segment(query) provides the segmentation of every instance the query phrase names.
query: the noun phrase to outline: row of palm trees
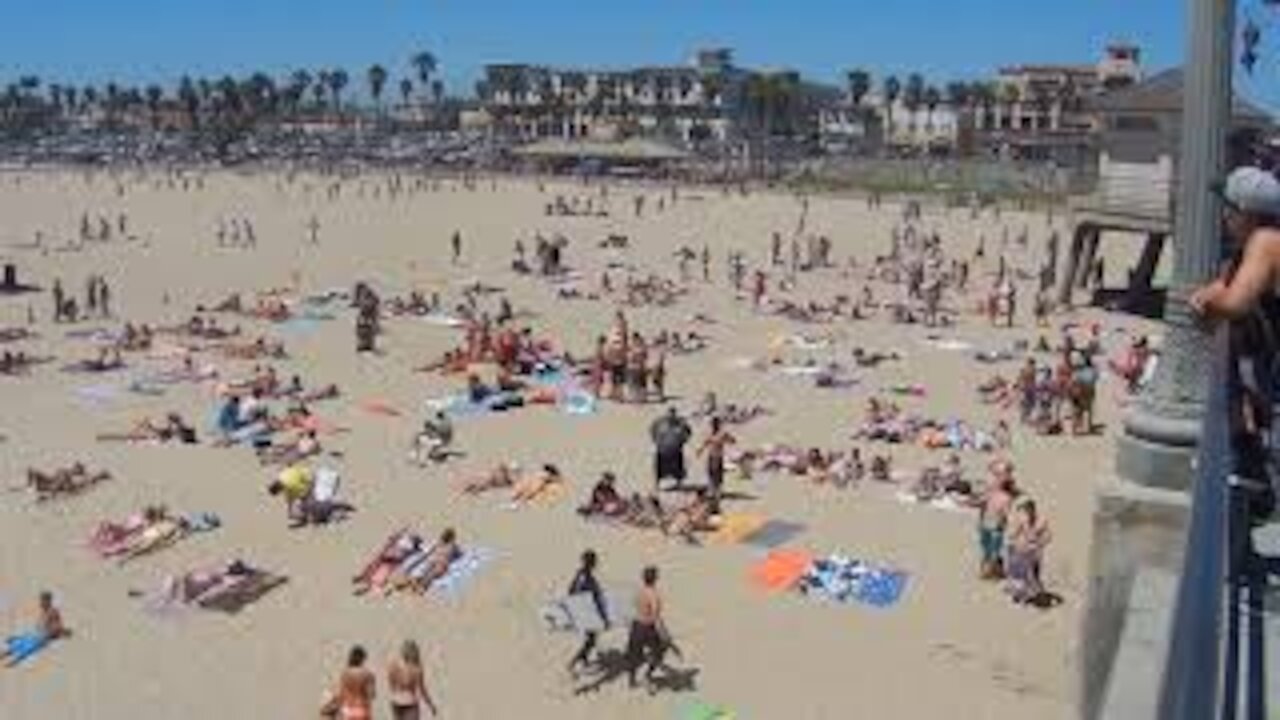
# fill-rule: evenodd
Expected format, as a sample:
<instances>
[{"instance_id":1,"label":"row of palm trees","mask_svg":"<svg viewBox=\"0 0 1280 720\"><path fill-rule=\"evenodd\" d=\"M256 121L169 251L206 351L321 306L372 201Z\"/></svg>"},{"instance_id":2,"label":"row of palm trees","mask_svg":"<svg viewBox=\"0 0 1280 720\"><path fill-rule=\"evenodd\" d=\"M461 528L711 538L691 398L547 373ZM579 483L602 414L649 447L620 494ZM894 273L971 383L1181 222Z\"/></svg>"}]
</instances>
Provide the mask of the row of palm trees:
<instances>
[{"instance_id":1,"label":"row of palm trees","mask_svg":"<svg viewBox=\"0 0 1280 720\"><path fill-rule=\"evenodd\" d=\"M267 122L278 122L310 113L343 111L343 94L353 81L349 73L341 68L311 70L299 69L279 80L261 72L238 78L228 75L217 79L183 76L170 94L162 85L124 86L113 81L100 86L54 83L44 84L38 76L23 76L5 86L0 95L0 130L27 130L55 126L60 120L91 113L101 118L106 127L117 127L122 119L148 112L153 128L160 128L162 109L177 107L186 117L188 127L197 129L217 125L248 127ZM407 74L397 82L401 103L409 105L416 91L437 104L444 102L445 85L436 75L438 64L434 54L424 50L409 57ZM377 63L366 70L365 81L374 105L381 110L391 72Z\"/></svg>"}]
</instances>

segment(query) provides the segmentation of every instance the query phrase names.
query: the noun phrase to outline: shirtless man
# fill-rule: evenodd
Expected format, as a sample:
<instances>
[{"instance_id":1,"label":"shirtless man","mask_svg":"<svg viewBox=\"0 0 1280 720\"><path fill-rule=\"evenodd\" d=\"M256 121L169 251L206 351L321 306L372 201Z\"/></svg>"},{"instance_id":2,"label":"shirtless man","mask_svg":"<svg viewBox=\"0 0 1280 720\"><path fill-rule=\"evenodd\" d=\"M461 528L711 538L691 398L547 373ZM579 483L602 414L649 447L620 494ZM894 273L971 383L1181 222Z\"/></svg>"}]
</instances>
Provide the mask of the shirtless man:
<instances>
[{"instance_id":1,"label":"shirtless man","mask_svg":"<svg viewBox=\"0 0 1280 720\"><path fill-rule=\"evenodd\" d=\"M35 628L29 631L6 638L4 649L0 656L6 667L14 667L43 649L49 642L65 637L69 634L63 622L60 612L54 604L52 595L49 591L40 592L38 617Z\"/></svg>"},{"instance_id":2,"label":"shirtless man","mask_svg":"<svg viewBox=\"0 0 1280 720\"><path fill-rule=\"evenodd\" d=\"M707 465L708 487L710 491L713 511L718 511L724 477L725 453L728 446L736 443L736 438L723 429L723 423L720 417L712 417L711 422L710 433L696 452L699 456L706 455Z\"/></svg>"},{"instance_id":3,"label":"shirtless man","mask_svg":"<svg viewBox=\"0 0 1280 720\"><path fill-rule=\"evenodd\" d=\"M1002 554L1004 547L1005 532L1008 522L1010 510L1016 498L1017 491L1013 475L1013 465L1007 461L996 461L990 466L993 478L981 503L978 529L981 555L980 574L981 579L1000 579L1004 574Z\"/></svg>"},{"instance_id":4,"label":"shirtless man","mask_svg":"<svg viewBox=\"0 0 1280 720\"><path fill-rule=\"evenodd\" d=\"M659 575L657 567L649 566L642 571L642 586L635 598L635 615L630 628L626 652L630 687L637 687L636 674L641 664L647 661L646 681L653 682L656 669L664 665L663 661L666 651L674 647L663 617L663 602L656 586Z\"/></svg>"}]
</instances>

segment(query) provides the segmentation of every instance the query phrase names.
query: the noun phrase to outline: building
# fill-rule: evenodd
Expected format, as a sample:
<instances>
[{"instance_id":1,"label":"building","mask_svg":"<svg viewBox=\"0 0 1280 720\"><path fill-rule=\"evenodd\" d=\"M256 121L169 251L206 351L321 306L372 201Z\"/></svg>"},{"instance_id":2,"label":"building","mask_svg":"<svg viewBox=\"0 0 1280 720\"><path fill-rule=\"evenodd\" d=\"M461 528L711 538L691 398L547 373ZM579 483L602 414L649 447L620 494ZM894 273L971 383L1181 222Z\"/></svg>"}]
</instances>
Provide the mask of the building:
<instances>
[{"instance_id":1,"label":"building","mask_svg":"<svg viewBox=\"0 0 1280 720\"><path fill-rule=\"evenodd\" d=\"M1020 65L1001 68L995 81L972 102L972 121L977 149L988 153L1019 159L1050 160L1073 166L1085 163L1090 157L1097 123L1089 102L1104 93L1130 86L1141 80L1140 50L1130 44L1113 44L1107 48L1103 58L1094 65Z\"/></svg>"},{"instance_id":2,"label":"building","mask_svg":"<svg viewBox=\"0 0 1280 720\"><path fill-rule=\"evenodd\" d=\"M686 66L657 66L621 70L607 69L561 68L527 64L495 64L486 66L484 79L480 84L481 99L496 132L519 139L562 138L612 139L637 134L661 136L691 144L712 140L726 141L731 136L732 117L746 74L734 67L728 49L700 50L694 63Z\"/></svg>"}]
</instances>

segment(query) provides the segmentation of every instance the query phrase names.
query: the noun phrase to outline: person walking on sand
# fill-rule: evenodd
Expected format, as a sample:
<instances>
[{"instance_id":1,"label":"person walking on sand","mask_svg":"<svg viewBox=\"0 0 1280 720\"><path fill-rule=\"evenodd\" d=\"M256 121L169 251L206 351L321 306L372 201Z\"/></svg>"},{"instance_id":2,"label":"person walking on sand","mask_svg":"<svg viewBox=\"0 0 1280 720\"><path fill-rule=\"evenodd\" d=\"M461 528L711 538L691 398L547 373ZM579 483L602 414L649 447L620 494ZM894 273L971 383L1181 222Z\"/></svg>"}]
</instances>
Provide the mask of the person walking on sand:
<instances>
[{"instance_id":1,"label":"person walking on sand","mask_svg":"<svg viewBox=\"0 0 1280 720\"><path fill-rule=\"evenodd\" d=\"M392 659L387 672L391 717L395 720L418 720L421 716L420 706L425 705L433 717L438 716L438 709L427 688L418 644L412 640L407 640L402 644L399 656Z\"/></svg>"},{"instance_id":2,"label":"person walking on sand","mask_svg":"<svg viewBox=\"0 0 1280 720\"><path fill-rule=\"evenodd\" d=\"M594 550L586 550L581 557L581 565L571 581L568 592L570 596L586 594L590 596L604 628L608 629L611 623L603 593L594 573L598 563L598 556ZM583 643L571 659L568 666L569 671L576 674L576 670L579 665L590 666L590 655L596 646L599 634L596 630L585 630Z\"/></svg>"},{"instance_id":3,"label":"person walking on sand","mask_svg":"<svg viewBox=\"0 0 1280 720\"><path fill-rule=\"evenodd\" d=\"M455 266L460 262L462 250L462 237L460 231L455 230L451 238L452 258L452 262Z\"/></svg>"},{"instance_id":4,"label":"person walking on sand","mask_svg":"<svg viewBox=\"0 0 1280 720\"><path fill-rule=\"evenodd\" d=\"M364 666L367 656L365 649L358 644L350 649L346 666L339 677L336 689L331 698L322 711L322 715L339 720L372 720L373 714L372 710L376 691L376 679L373 673Z\"/></svg>"},{"instance_id":5,"label":"person walking on sand","mask_svg":"<svg viewBox=\"0 0 1280 720\"><path fill-rule=\"evenodd\" d=\"M629 682L632 688L637 687L636 674L640 667L647 659L646 681L652 684L657 668L665 667L664 660L667 650L678 650L673 643L663 617L663 601L657 589L659 573L655 566L646 566L642 572L642 585L635 598L635 615L630 628L626 652Z\"/></svg>"}]
</instances>

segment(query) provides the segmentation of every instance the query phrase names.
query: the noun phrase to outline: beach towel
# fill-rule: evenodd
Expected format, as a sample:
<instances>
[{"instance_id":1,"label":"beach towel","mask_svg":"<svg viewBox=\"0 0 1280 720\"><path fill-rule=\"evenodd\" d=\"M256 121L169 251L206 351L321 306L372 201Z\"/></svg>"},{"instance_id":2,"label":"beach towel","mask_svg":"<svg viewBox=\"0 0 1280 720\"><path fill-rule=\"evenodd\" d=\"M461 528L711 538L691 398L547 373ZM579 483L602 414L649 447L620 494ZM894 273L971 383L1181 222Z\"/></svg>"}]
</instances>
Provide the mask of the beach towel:
<instances>
[{"instance_id":1,"label":"beach towel","mask_svg":"<svg viewBox=\"0 0 1280 720\"><path fill-rule=\"evenodd\" d=\"M100 407L118 399L121 393L121 389L118 385L108 384L98 384L76 387L73 392L80 401L94 407Z\"/></svg>"},{"instance_id":2,"label":"beach towel","mask_svg":"<svg viewBox=\"0 0 1280 720\"><path fill-rule=\"evenodd\" d=\"M737 714L733 711L723 706L709 704L701 701L695 701L682 707L678 715L679 720L736 720Z\"/></svg>"},{"instance_id":3,"label":"beach towel","mask_svg":"<svg viewBox=\"0 0 1280 720\"><path fill-rule=\"evenodd\" d=\"M470 547L463 550L461 557L454 561L444 575L432 583L429 593L442 594L456 597L462 593L479 572L497 557L496 551L482 547Z\"/></svg>"},{"instance_id":4,"label":"beach towel","mask_svg":"<svg viewBox=\"0 0 1280 720\"><path fill-rule=\"evenodd\" d=\"M776 549L769 552L767 556L751 566L750 577L757 586L770 591L779 591L789 589L798 583L812 563L813 557L804 551L791 549Z\"/></svg>"},{"instance_id":5,"label":"beach towel","mask_svg":"<svg viewBox=\"0 0 1280 720\"><path fill-rule=\"evenodd\" d=\"M910 492L901 491L895 494L895 499L902 504L927 506L935 509L959 513L965 513L975 509L968 505L947 494L926 501L923 501Z\"/></svg>"},{"instance_id":6,"label":"beach towel","mask_svg":"<svg viewBox=\"0 0 1280 720\"><path fill-rule=\"evenodd\" d=\"M814 561L804 573L797 584L798 589L805 595L843 604L857 603L879 608L890 607L899 601L906 588L907 576L906 572L835 554Z\"/></svg>"},{"instance_id":7,"label":"beach towel","mask_svg":"<svg viewBox=\"0 0 1280 720\"><path fill-rule=\"evenodd\" d=\"M597 405L595 397L586 391L580 390L575 390L561 395L561 409L567 414L579 416L593 414L596 410Z\"/></svg>"},{"instance_id":8,"label":"beach towel","mask_svg":"<svg viewBox=\"0 0 1280 720\"><path fill-rule=\"evenodd\" d=\"M49 645L49 637L42 632L30 631L7 637L5 641L6 651L11 663L18 664L24 662L37 654Z\"/></svg>"},{"instance_id":9,"label":"beach towel","mask_svg":"<svg viewBox=\"0 0 1280 720\"><path fill-rule=\"evenodd\" d=\"M212 598L201 600L197 604L203 609L221 612L228 614L236 614L289 581L287 577L256 569L250 577L240 581L233 590L221 593Z\"/></svg>"},{"instance_id":10,"label":"beach towel","mask_svg":"<svg viewBox=\"0 0 1280 720\"><path fill-rule=\"evenodd\" d=\"M768 521L764 515L756 513L741 513L735 512L722 514L718 528L707 537L708 542L714 544L731 544L744 542L746 538L762 529Z\"/></svg>"},{"instance_id":11,"label":"beach towel","mask_svg":"<svg viewBox=\"0 0 1280 720\"><path fill-rule=\"evenodd\" d=\"M807 528L804 524L781 520L769 520L761 526L744 537L741 542L749 546L762 549L771 550L786 544L799 535Z\"/></svg>"}]
</instances>

